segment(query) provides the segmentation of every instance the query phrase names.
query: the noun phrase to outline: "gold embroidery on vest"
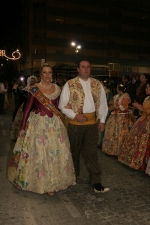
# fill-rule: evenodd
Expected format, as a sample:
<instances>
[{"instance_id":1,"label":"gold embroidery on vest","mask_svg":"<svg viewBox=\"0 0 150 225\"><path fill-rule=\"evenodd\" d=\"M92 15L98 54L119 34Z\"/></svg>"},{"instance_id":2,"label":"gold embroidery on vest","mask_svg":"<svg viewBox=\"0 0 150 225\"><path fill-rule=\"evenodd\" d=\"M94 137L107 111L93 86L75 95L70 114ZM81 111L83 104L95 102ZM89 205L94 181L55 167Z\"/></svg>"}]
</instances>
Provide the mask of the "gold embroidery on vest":
<instances>
[{"instance_id":1,"label":"gold embroidery on vest","mask_svg":"<svg viewBox=\"0 0 150 225\"><path fill-rule=\"evenodd\" d=\"M82 113L83 113L84 97L85 97L84 92L84 91L81 84L79 80L79 76L68 81L68 83L70 91L70 96L69 103L71 106L74 112L79 114ZM98 113L100 102L100 81L97 80L93 78L89 78L91 79L91 91L96 110L96 115L98 115Z\"/></svg>"}]
</instances>

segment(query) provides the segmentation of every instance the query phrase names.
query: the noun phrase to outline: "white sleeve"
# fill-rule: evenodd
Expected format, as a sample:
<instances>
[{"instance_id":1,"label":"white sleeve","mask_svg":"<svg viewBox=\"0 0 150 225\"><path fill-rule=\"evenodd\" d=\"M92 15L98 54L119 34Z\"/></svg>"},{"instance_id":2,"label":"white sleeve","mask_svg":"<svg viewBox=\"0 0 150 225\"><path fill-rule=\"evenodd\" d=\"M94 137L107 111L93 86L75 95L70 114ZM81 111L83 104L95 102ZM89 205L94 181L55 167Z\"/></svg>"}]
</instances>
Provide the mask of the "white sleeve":
<instances>
[{"instance_id":1,"label":"white sleeve","mask_svg":"<svg viewBox=\"0 0 150 225\"><path fill-rule=\"evenodd\" d=\"M105 123L106 118L108 111L108 107L106 98L106 94L104 89L101 83L100 89L101 87L100 98L100 103L98 117L99 118L101 123Z\"/></svg>"},{"instance_id":2,"label":"white sleeve","mask_svg":"<svg viewBox=\"0 0 150 225\"><path fill-rule=\"evenodd\" d=\"M60 96L59 104L58 106L61 111L68 117L72 119L74 119L74 118L76 114L72 109L67 109L64 107L68 104L70 96L70 92L69 88L68 83L66 83L63 88Z\"/></svg>"}]
</instances>

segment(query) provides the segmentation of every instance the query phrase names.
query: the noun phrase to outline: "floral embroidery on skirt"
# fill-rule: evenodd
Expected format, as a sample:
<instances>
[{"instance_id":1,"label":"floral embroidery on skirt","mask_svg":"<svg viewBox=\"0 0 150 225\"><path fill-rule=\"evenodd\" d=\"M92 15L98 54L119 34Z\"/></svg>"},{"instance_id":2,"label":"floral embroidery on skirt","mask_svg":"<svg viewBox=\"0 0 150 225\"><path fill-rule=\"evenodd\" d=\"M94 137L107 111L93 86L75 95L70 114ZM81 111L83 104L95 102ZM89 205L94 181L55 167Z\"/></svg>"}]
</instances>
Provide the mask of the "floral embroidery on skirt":
<instances>
[{"instance_id":1,"label":"floral embroidery on skirt","mask_svg":"<svg viewBox=\"0 0 150 225\"><path fill-rule=\"evenodd\" d=\"M18 188L23 190L30 191L42 194L42 193L63 190L69 186L75 184L75 179L74 170L70 148L70 144L68 138L66 129L64 125L60 119L55 115L51 118L46 115L41 117L40 114L36 114L33 112L31 112L29 118L28 125L28 129L26 129L26 134L24 138L18 138L15 146L13 152L12 158L11 158L8 170L8 179L12 184Z\"/></svg>"}]
</instances>

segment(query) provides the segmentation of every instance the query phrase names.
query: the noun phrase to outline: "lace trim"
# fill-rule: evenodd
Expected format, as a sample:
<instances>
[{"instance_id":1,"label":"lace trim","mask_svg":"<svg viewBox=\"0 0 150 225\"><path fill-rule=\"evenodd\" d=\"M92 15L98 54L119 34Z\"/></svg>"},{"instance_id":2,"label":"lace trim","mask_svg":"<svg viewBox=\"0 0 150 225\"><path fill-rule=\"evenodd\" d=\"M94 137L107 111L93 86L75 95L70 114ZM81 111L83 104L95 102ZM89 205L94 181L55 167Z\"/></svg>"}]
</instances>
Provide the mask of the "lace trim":
<instances>
[{"instance_id":1,"label":"lace trim","mask_svg":"<svg viewBox=\"0 0 150 225\"><path fill-rule=\"evenodd\" d=\"M47 98L52 99L56 99L60 94L61 90L59 86L55 84L54 83L55 87L55 91L53 93L49 94L43 93Z\"/></svg>"}]
</instances>

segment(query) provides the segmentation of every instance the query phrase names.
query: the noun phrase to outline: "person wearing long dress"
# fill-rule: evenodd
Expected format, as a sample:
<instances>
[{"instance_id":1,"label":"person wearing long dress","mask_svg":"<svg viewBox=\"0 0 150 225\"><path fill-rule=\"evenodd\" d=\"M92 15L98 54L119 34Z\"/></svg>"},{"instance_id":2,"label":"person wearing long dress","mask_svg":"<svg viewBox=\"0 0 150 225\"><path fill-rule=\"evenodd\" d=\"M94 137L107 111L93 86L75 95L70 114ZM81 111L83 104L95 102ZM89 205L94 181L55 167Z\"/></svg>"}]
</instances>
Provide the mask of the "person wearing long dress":
<instances>
[{"instance_id":1,"label":"person wearing long dress","mask_svg":"<svg viewBox=\"0 0 150 225\"><path fill-rule=\"evenodd\" d=\"M29 78L28 76L27 82L27 86L23 89L21 94L20 95L18 99L18 106L16 108L16 113L14 110L13 117L14 117L11 128L10 134L10 138L14 141L16 141L18 137L20 129L22 119L24 110L27 102L28 93L30 88L30 86L34 85L36 82L36 76L32 75Z\"/></svg>"},{"instance_id":2,"label":"person wearing long dress","mask_svg":"<svg viewBox=\"0 0 150 225\"><path fill-rule=\"evenodd\" d=\"M133 124L134 122L134 118L132 112L129 110L130 98L128 94L124 92L125 90L123 85L121 84L120 83L117 87L117 90L118 94L114 96L114 105L109 107L109 111L110 109L112 111L106 123L105 130L104 139L103 137L102 151L108 154L109 155L113 155L118 156L120 149L120 147L125 136L128 132L130 128Z\"/></svg>"},{"instance_id":3,"label":"person wearing long dress","mask_svg":"<svg viewBox=\"0 0 150 225\"><path fill-rule=\"evenodd\" d=\"M120 153L118 157L118 159L121 163L125 164L131 168L138 170L146 171L146 173L150 175L150 168L147 164L149 162L150 152L150 96L148 96L147 96L142 104L137 103L137 102L133 103L133 106L137 108L140 112L141 116L140 117L135 123L132 127L128 134L126 136L122 145L120 149ZM150 95L150 81L147 81L146 90L146 95Z\"/></svg>"},{"instance_id":4,"label":"person wearing long dress","mask_svg":"<svg viewBox=\"0 0 150 225\"><path fill-rule=\"evenodd\" d=\"M60 88L55 84L51 82L53 70L48 64L42 66L41 75L42 79L40 83L33 85L30 89L28 98L22 121L21 130L13 151L12 157L10 161L7 176L8 180L16 187L25 191L29 191L41 194L46 193L51 196L56 192L66 189L69 186L75 184L75 176L71 153L70 150L70 145L67 133L62 116L58 110L58 104L60 93Z\"/></svg>"},{"instance_id":5,"label":"person wearing long dress","mask_svg":"<svg viewBox=\"0 0 150 225\"><path fill-rule=\"evenodd\" d=\"M136 93L134 101L138 102L139 104L143 104L143 102L146 97L146 91L145 91L148 78L149 78L149 75L147 74L143 74L141 75L140 76L140 82L136 89ZM134 111L134 116L135 114L136 118L139 118L140 116L139 112L136 108Z\"/></svg>"},{"instance_id":6,"label":"person wearing long dress","mask_svg":"<svg viewBox=\"0 0 150 225\"><path fill-rule=\"evenodd\" d=\"M104 81L103 84L104 89L106 94L106 98L108 107L109 107L110 100L112 99L112 94L110 90L110 86L109 81ZM104 135L105 130L101 132L99 132L98 144L98 148L102 148L102 146ZM110 115L111 111L109 110L106 117L105 124L108 119Z\"/></svg>"}]
</instances>

